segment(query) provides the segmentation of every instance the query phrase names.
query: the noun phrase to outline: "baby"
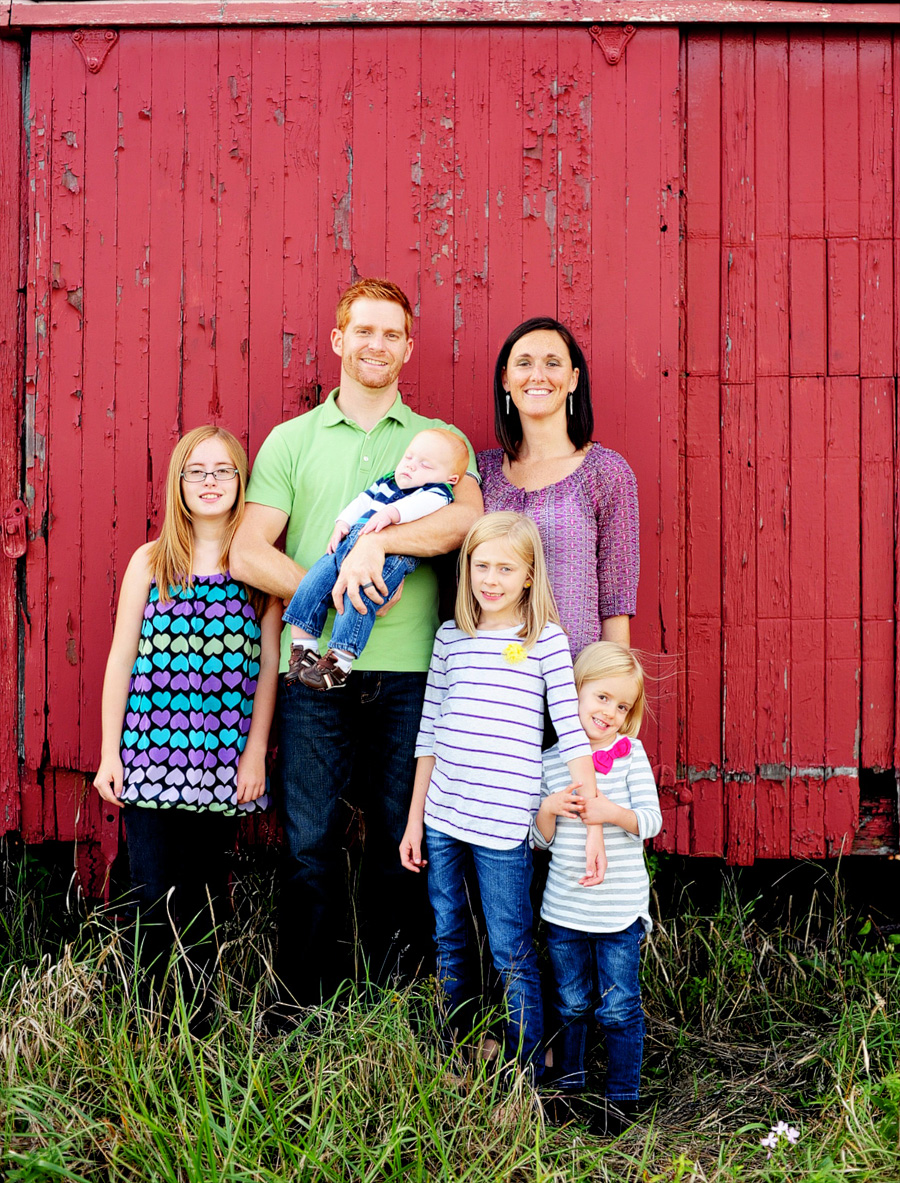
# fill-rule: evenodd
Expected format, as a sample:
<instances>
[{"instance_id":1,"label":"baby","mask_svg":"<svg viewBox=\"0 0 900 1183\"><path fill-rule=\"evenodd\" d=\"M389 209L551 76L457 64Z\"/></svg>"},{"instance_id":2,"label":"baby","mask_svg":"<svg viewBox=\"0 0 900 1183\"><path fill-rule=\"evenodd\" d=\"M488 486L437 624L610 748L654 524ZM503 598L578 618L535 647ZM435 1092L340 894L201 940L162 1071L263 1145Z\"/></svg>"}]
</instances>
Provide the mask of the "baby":
<instances>
[{"instance_id":1,"label":"baby","mask_svg":"<svg viewBox=\"0 0 900 1183\"><path fill-rule=\"evenodd\" d=\"M312 566L295 593L282 618L291 625L291 659L285 683L298 681L314 689L325 690L344 686L355 660L368 642L378 606L360 589L368 611L357 612L348 596L344 596L344 613L336 615L328 651L319 659L317 640L323 631L333 589L343 561L362 534L381 531L388 525L417 520L453 502L453 488L468 469L468 450L462 438L447 430L435 428L415 434L396 470L379 479L350 502L339 514L325 555ZM408 556L388 554L381 573L390 600L406 576L418 566L418 560Z\"/></svg>"}]
</instances>

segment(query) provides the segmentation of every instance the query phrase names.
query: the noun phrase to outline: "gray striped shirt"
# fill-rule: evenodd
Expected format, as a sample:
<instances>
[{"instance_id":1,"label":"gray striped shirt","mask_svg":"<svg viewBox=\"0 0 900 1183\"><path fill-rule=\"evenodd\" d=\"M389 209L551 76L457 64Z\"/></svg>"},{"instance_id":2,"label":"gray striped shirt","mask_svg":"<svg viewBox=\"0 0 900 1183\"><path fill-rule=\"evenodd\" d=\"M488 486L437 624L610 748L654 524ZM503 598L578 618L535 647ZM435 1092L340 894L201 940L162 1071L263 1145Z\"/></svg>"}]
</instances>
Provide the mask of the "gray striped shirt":
<instances>
[{"instance_id":1,"label":"gray striped shirt","mask_svg":"<svg viewBox=\"0 0 900 1183\"><path fill-rule=\"evenodd\" d=\"M585 873L586 828L580 820L557 817L555 837L548 843L534 824L532 834L535 846L551 850L552 858L540 913L544 920L573 930L598 933L624 931L639 917L648 933L653 928L649 913L649 880L643 856L643 842L659 833L662 822L656 786L645 750L639 740L632 738L630 755L617 758L608 774L597 776L598 790L616 804L635 812L640 836L633 835L619 826L608 824L603 826L608 868L602 884L580 887L578 881ZM556 746L543 753L542 798L567 787L571 781L568 769Z\"/></svg>"},{"instance_id":2,"label":"gray striped shirt","mask_svg":"<svg viewBox=\"0 0 900 1183\"><path fill-rule=\"evenodd\" d=\"M535 645L526 654L515 629L479 630L473 638L449 622L442 624L435 638L415 756L435 756L435 765L425 802L425 823L436 830L472 844L495 849L510 849L526 840L540 800L541 758L545 698L558 735L563 762L590 753L590 746L579 722L571 656L565 635L557 625L547 624Z\"/></svg>"}]
</instances>

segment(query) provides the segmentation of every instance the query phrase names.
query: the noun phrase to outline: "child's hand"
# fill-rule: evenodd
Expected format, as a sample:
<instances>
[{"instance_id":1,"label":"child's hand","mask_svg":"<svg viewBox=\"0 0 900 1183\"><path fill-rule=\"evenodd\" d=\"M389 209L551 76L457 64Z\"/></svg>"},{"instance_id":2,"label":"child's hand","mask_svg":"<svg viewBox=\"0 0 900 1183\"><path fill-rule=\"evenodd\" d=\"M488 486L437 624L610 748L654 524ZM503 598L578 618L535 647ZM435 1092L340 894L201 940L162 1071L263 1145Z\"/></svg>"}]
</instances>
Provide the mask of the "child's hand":
<instances>
[{"instance_id":1,"label":"child's hand","mask_svg":"<svg viewBox=\"0 0 900 1183\"><path fill-rule=\"evenodd\" d=\"M577 819L582 816L584 809L584 799L573 791L582 787L580 783L574 783L563 789L548 795L542 800L542 807L553 816Z\"/></svg>"},{"instance_id":2,"label":"child's hand","mask_svg":"<svg viewBox=\"0 0 900 1183\"><path fill-rule=\"evenodd\" d=\"M378 511L371 516L366 523L361 532L363 534L374 532L379 532L388 526L396 523L399 519L399 511L395 508L387 507Z\"/></svg>"},{"instance_id":3,"label":"child's hand","mask_svg":"<svg viewBox=\"0 0 900 1183\"><path fill-rule=\"evenodd\" d=\"M611 815L612 802L598 789L597 795L592 798L577 797L576 799L579 804L579 815L586 824L595 827L607 823L615 824Z\"/></svg>"},{"instance_id":4,"label":"child's hand","mask_svg":"<svg viewBox=\"0 0 900 1183\"><path fill-rule=\"evenodd\" d=\"M608 866L603 837L603 831L601 826L595 826L588 829L586 845L586 868L585 875L580 878L579 885L584 887L596 885L603 881Z\"/></svg>"},{"instance_id":5,"label":"child's hand","mask_svg":"<svg viewBox=\"0 0 900 1183\"><path fill-rule=\"evenodd\" d=\"M101 760L101 764L93 783L102 798L109 803L121 808L124 804L120 799L123 789L124 771L121 759L117 753L113 758Z\"/></svg>"},{"instance_id":6,"label":"child's hand","mask_svg":"<svg viewBox=\"0 0 900 1183\"><path fill-rule=\"evenodd\" d=\"M237 774L237 803L243 803L252 802L259 798L265 790L265 753L258 755L249 752L246 747L239 760Z\"/></svg>"},{"instance_id":7,"label":"child's hand","mask_svg":"<svg viewBox=\"0 0 900 1183\"><path fill-rule=\"evenodd\" d=\"M409 822L405 831L399 847L401 865L406 869L418 873L427 865L427 860L422 857L421 851L423 836L423 825L418 822Z\"/></svg>"},{"instance_id":8,"label":"child's hand","mask_svg":"<svg viewBox=\"0 0 900 1183\"><path fill-rule=\"evenodd\" d=\"M327 548L327 553L334 553L341 541L349 532L349 524L343 521L338 520L330 538Z\"/></svg>"}]
</instances>

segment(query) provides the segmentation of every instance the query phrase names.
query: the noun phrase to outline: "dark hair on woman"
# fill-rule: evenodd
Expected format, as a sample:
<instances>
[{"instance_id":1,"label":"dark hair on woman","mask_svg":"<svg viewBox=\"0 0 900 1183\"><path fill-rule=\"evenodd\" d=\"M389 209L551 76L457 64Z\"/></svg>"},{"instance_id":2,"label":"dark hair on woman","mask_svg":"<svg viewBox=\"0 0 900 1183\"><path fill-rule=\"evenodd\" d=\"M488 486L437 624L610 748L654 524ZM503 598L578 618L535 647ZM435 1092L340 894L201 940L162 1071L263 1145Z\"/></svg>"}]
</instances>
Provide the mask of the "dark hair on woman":
<instances>
[{"instance_id":1,"label":"dark hair on woman","mask_svg":"<svg viewBox=\"0 0 900 1183\"><path fill-rule=\"evenodd\" d=\"M578 451L592 439L593 420L588 369L583 352L569 329L558 321L549 317L534 317L522 323L513 330L504 343L497 358L494 375L495 427L496 438L510 460L517 459L523 436L521 420L517 408L510 402L509 413L506 412L506 392L503 386L503 375L514 346L524 336L535 331L554 331L560 335L567 347L572 365L579 373L578 381L572 397L572 414L568 413L569 399L566 400L566 417L568 437Z\"/></svg>"}]
</instances>

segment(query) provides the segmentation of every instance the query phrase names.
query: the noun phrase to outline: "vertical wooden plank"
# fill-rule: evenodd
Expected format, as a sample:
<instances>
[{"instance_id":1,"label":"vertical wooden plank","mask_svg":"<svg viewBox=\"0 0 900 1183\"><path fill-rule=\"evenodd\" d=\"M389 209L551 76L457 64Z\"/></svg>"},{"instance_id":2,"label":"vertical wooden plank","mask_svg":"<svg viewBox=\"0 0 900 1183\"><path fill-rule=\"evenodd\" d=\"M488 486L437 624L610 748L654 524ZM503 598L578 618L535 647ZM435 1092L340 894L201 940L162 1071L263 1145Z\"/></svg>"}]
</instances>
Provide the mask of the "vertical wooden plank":
<instances>
[{"instance_id":1,"label":"vertical wooden plank","mask_svg":"<svg viewBox=\"0 0 900 1183\"><path fill-rule=\"evenodd\" d=\"M319 153L320 89L319 30L291 29L286 32L285 75L286 178L283 197L284 255L284 320L281 357L284 370L281 419L287 419L317 404L319 375L329 358L318 354L319 320L333 322L333 299L320 301L317 263L319 215Z\"/></svg>"},{"instance_id":2,"label":"vertical wooden plank","mask_svg":"<svg viewBox=\"0 0 900 1183\"><path fill-rule=\"evenodd\" d=\"M29 510L29 538L26 568L26 622L24 630L23 671L25 714L23 725L25 767L28 771L22 791L22 824L25 831L27 805L39 791L31 771L39 768L43 758L46 730L47 530L48 485L46 461L49 430L49 407L50 233L53 153L52 122L53 33L37 33L32 35L30 107L28 117L31 131L30 144L28 206L28 235L29 247L25 395L25 500Z\"/></svg>"},{"instance_id":3,"label":"vertical wooden plank","mask_svg":"<svg viewBox=\"0 0 900 1183\"><path fill-rule=\"evenodd\" d=\"M254 454L273 426L281 420L281 391L284 369L284 258L285 138L285 33L283 29L254 29L251 33L251 100L250 108L252 149L250 198L251 204L249 298L250 319L249 356L249 451Z\"/></svg>"},{"instance_id":4,"label":"vertical wooden plank","mask_svg":"<svg viewBox=\"0 0 900 1183\"><path fill-rule=\"evenodd\" d=\"M0 239L0 274L8 278L0 288L0 513L22 496L20 449L20 417L23 404L22 373L24 338L24 307L21 294L26 282L23 219L25 212L21 95L21 49L19 43L0 40ZM19 611L17 581L18 561L0 554L0 699L6 724L0 737L0 835L17 827L19 818L18 732L19 728Z\"/></svg>"},{"instance_id":5,"label":"vertical wooden plank","mask_svg":"<svg viewBox=\"0 0 900 1183\"><path fill-rule=\"evenodd\" d=\"M756 439L757 591L756 759L759 772L756 791L757 807L757 857L789 857L791 824L789 774L791 759L791 633L790 610L791 583L790 428L789 383L786 377L757 376L757 419L760 426Z\"/></svg>"},{"instance_id":6,"label":"vertical wooden plank","mask_svg":"<svg viewBox=\"0 0 900 1183\"><path fill-rule=\"evenodd\" d=\"M85 80L87 71L83 59L67 32L54 33L53 106L53 197L50 232L52 248L49 346L52 354L49 389L51 450L50 489L48 528L48 685L47 690L49 761L58 767L77 767L80 751L80 664L82 656L82 529L85 522L82 477L82 409L84 380L83 327Z\"/></svg>"},{"instance_id":7,"label":"vertical wooden plank","mask_svg":"<svg viewBox=\"0 0 900 1183\"><path fill-rule=\"evenodd\" d=\"M216 340L216 380L212 420L226 425L248 446L250 224L251 122L251 55L250 31L245 29L222 29L219 36L218 147L219 218L217 251Z\"/></svg>"},{"instance_id":8,"label":"vertical wooden plank","mask_svg":"<svg viewBox=\"0 0 900 1183\"><path fill-rule=\"evenodd\" d=\"M894 749L894 626L892 622L894 599L894 572L886 558L894 553L894 499L895 382L889 379L862 379L860 467L862 515L861 519L862 601L862 736L861 763L864 768L891 769Z\"/></svg>"},{"instance_id":9,"label":"vertical wooden plank","mask_svg":"<svg viewBox=\"0 0 900 1183\"><path fill-rule=\"evenodd\" d=\"M860 28L858 39L859 136L859 233L862 238L883 239L891 237L893 230L893 188L884 182L891 176L892 150L892 124L896 132L896 123L892 118L894 87L890 38L884 30Z\"/></svg>"},{"instance_id":10,"label":"vertical wooden plank","mask_svg":"<svg viewBox=\"0 0 900 1183\"><path fill-rule=\"evenodd\" d=\"M153 518L159 526L164 510L164 483L171 452L184 427L197 426L182 419L182 378L184 295L185 106L186 34L179 30L155 30L140 34L130 44L132 52L151 55L150 158L150 213L147 274L148 302L149 447L153 462ZM126 112L126 119L136 121L147 116L139 109Z\"/></svg>"},{"instance_id":11,"label":"vertical wooden plank","mask_svg":"<svg viewBox=\"0 0 900 1183\"><path fill-rule=\"evenodd\" d=\"M116 331L116 409L115 418L116 486L123 491L117 499L116 528L116 569L119 583L133 551L147 539L151 467L148 430L149 410L149 282L151 121L139 113L152 110L151 59L141 33L123 30L119 42L118 116L119 130L117 151L118 199L116 258L117 308ZM157 488L162 487L163 473L155 473Z\"/></svg>"},{"instance_id":12,"label":"vertical wooden plank","mask_svg":"<svg viewBox=\"0 0 900 1183\"><path fill-rule=\"evenodd\" d=\"M218 206L219 198L217 158L218 32L214 30L192 30L185 40L184 85L184 281L182 320L183 351L181 413L183 426L188 429L213 420L216 400L216 285Z\"/></svg>"},{"instance_id":13,"label":"vertical wooden plank","mask_svg":"<svg viewBox=\"0 0 900 1183\"><path fill-rule=\"evenodd\" d=\"M659 532L659 420L660 412L659 329L662 292L660 235L659 116L661 105L661 66L665 31L646 29L630 43L623 63L610 69L612 73L626 66L626 207L624 213L625 245L625 308L624 437L602 441L622 452L634 470L642 500L641 545L642 575L632 636L636 646L659 653L659 599L660 541ZM655 726L647 726L645 742L651 755L657 750L658 734ZM654 424L653 434L647 431L650 423Z\"/></svg>"},{"instance_id":14,"label":"vertical wooden plank","mask_svg":"<svg viewBox=\"0 0 900 1183\"><path fill-rule=\"evenodd\" d=\"M455 131L456 182L453 201L455 250L454 307L454 363L453 420L467 429L478 447L493 444L493 414L490 379L496 350L491 349L488 332L488 262L489 236L488 209L490 182L488 145L491 141L488 99L488 83L476 45L487 42L487 30L476 28L457 32ZM555 282L549 297L555 313Z\"/></svg>"},{"instance_id":15,"label":"vertical wooden plank","mask_svg":"<svg viewBox=\"0 0 900 1183\"><path fill-rule=\"evenodd\" d=\"M557 196L558 192L556 114L557 60L557 32L555 27L542 28L526 25L523 30L522 219L522 279L524 316L556 315L557 259Z\"/></svg>"},{"instance_id":16,"label":"vertical wooden plank","mask_svg":"<svg viewBox=\"0 0 900 1183\"><path fill-rule=\"evenodd\" d=\"M590 203L593 117L591 75L591 41L581 26L571 27L561 26L558 31L557 131L560 157L557 234L558 266L557 282L559 319L573 330L580 343L589 337L592 318L590 271L592 243L592 213Z\"/></svg>"},{"instance_id":17,"label":"vertical wooden plank","mask_svg":"<svg viewBox=\"0 0 900 1183\"><path fill-rule=\"evenodd\" d=\"M859 137L858 41L855 29L828 29L824 36L823 54L824 150L825 234L829 239L853 236L859 234L859 194L860 188Z\"/></svg>"},{"instance_id":18,"label":"vertical wooden plank","mask_svg":"<svg viewBox=\"0 0 900 1183\"><path fill-rule=\"evenodd\" d=\"M685 225L686 241L685 264L685 349L688 374L719 374L721 328L719 310L721 211L721 50L719 33L691 32L687 39L685 115Z\"/></svg>"},{"instance_id":19,"label":"vertical wooden plank","mask_svg":"<svg viewBox=\"0 0 900 1183\"><path fill-rule=\"evenodd\" d=\"M666 29L661 37L660 56L659 171L660 297L658 311L659 454L658 495L659 572L658 615L659 626L658 643L661 656L680 653L684 621L684 599L680 592L683 563L681 540L683 505L681 498L684 476L684 409L682 399L680 333L677 313L680 299L680 192L683 184L682 107L680 84L682 57L680 38L675 30ZM678 677L661 683L657 714L659 723L658 756L661 765L673 770L685 767L684 734L684 670L678 669ZM677 846L680 851L691 853L691 804L679 796ZM656 675L664 673L662 656ZM664 671L671 672L671 656Z\"/></svg>"},{"instance_id":20,"label":"vertical wooden plank","mask_svg":"<svg viewBox=\"0 0 900 1183\"><path fill-rule=\"evenodd\" d=\"M751 382L755 374L755 253L753 245L755 233L755 171L753 163L753 139L749 132L754 103L753 62L753 44L744 32L724 32L722 39L722 88L721 111L722 167L722 263L723 323L721 375L723 380L735 383Z\"/></svg>"},{"instance_id":21,"label":"vertical wooden plank","mask_svg":"<svg viewBox=\"0 0 900 1183\"><path fill-rule=\"evenodd\" d=\"M591 285L593 309L590 365L595 408L603 407L603 424L595 432L598 442L625 453L625 383L628 366L626 336L626 242L625 225L627 193L626 134L628 92L627 57L611 68L596 43L592 47L594 119L603 125L603 151L592 152L592 186L591 190L592 254Z\"/></svg>"},{"instance_id":22,"label":"vertical wooden plank","mask_svg":"<svg viewBox=\"0 0 900 1183\"><path fill-rule=\"evenodd\" d=\"M687 599L687 634L685 660L687 668L686 720L688 752L688 776L692 784L692 852L701 855L721 855L724 850L724 803L722 779L722 629L721 568L720 397L718 378L713 375L687 379L686 394L685 586Z\"/></svg>"},{"instance_id":23,"label":"vertical wooden plank","mask_svg":"<svg viewBox=\"0 0 900 1183\"><path fill-rule=\"evenodd\" d=\"M454 84L456 32L451 28L437 26L422 31L422 138L421 161L422 255L420 309L417 349L421 358L427 359L425 376L419 383L418 408L423 414L438 415L447 389L455 386L454 361L455 261L453 247L455 146L455 105Z\"/></svg>"},{"instance_id":24,"label":"vertical wooden plank","mask_svg":"<svg viewBox=\"0 0 900 1183\"><path fill-rule=\"evenodd\" d=\"M821 33L804 32L791 32L789 50L789 80L790 153L789 157L790 203L789 221L791 237L790 266L791 353L791 373L795 375L824 375L826 368L826 280L824 232L824 141L823 42Z\"/></svg>"},{"instance_id":25,"label":"vertical wooden plank","mask_svg":"<svg viewBox=\"0 0 900 1183\"><path fill-rule=\"evenodd\" d=\"M894 244L890 239L862 241L860 253L860 373L862 377L876 377L892 375L894 362L894 320L893 297L894 288L893 267Z\"/></svg>"},{"instance_id":26,"label":"vertical wooden plank","mask_svg":"<svg viewBox=\"0 0 900 1183\"><path fill-rule=\"evenodd\" d=\"M423 29L392 28L388 39L387 102L387 125L390 130L389 161L386 176L386 219L385 272L407 292L418 320L414 328L414 337L420 330L422 247L422 41ZM426 375L431 373L429 360L417 346L403 370L401 387L404 397L416 410L419 406L421 373L424 362ZM479 31L486 41L487 32ZM393 167L396 152L397 167Z\"/></svg>"},{"instance_id":27,"label":"vertical wooden plank","mask_svg":"<svg viewBox=\"0 0 900 1183\"><path fill-rule=\"evenodd\" d=\"M337 362L331 349L330 333L334 325L334 309L340 292L358 277L351 249L351 207L353 199L353 34L348 29L329 29L320 32L319 203L318 243L316 259L319 281L318 353L323 383L323 397L336 384Z\"/></svg>"},{"instance_id":28,"label":"vertical wooden plank","mask_svg":"<svg viewBox=\"0 0 900 1183\"><path fill-rule=\"evenodd\" d=\"M355 270L359 275L384 276L386 269L386 175L388 167L386 113L388 30L382 27L355 28L353 35L352 153L351 164L353 181L351 209L352 257Z\"/></svg>"},{"instance_id":29,"label":"vertical wooden plank","mask_svg":"<svg viewBox=\"0 0 900 1183\"><path fill-rule=\"evenodd\" d=\"M828 373L835 375L857 375L860 370L860 280L861 268L859 239L855 238L831 239L827 245L827 337Z\"/></svg>"},{"instance_id":30,"label":"vertical wooden plank","mask_svg":"<svg viewBox=\"0 0 900 1183\"><path fill-rule=\"evenodd\" d=\"M789 371L788 219L788 84L787 39L783 30L772 31L760 28L755 35L755 109L756 277L756 369L758 375L786 375Z\"/></svg>"},{"instance_id":31,"label":"vertical wooden plank","mask_svg":"<svg viewBox=\"0 0 900 1183\"><path fill-rule=\"evenodd\" d=\"M99 73L87 76L87 125L90 131L85 146L84 350L88 368L85 397L82 401L82 428L85 480L92 508L85 518L82 559L84 570L93 573L85 586L80 606L88 631L82 657L80 698L82 705L79 770L96 769L100 758L100 694L111 637L115 605L114 573L116 497L114 437L115 398L117 181L115 147L118 134L118 103L119 49L116 43ZM93 837L87 830L80 830L80 838Z\"/></svg>"},{"instance_id":32,"label":"vertical wooden plank","mask_svg":"<svg viewBox=\"0 0 900 1183\"><path fill-rule=\"evenodd\" d=\"M724 737L727 861L745 865L754 861L756 827L754 789L756 769L755 732L756 671L756 528L757 518L755 476L756 401L754 385L722 385L722 544Z\"/></svg>"},{"instance_id":33,"label":"vertical wooden plank","mask_svg":"<svg viewBox=\"0 0 900 1183\"><path fill-rule=\"evenodd\" d=\"M855 774L858 767L861 720L860 573L855 560L860 554L860 518L848 509L860 503L860 386L857 377L831 378L826 383L825 493L826 549L825 611L826 615L825 747L824 762L827 768L841 771L825 780L825 835L829 853L849 853L858 820L859 783Z\"/></svg>"},{"instance_id":34,"label":"vertical wooden plank","mask_svg":"<svg viewBox=\"0 0 900 1183\"><path fill-rule=\"evenodd\" d=\"M791 718L792 765L799 770L792 783L792 856L799 857L824 855L824 799L822 773L824 757L825 614L825 552L824 379L799 378L791 380L791 596L792 630Z\"/></svg>"},{"instance_id":35,"label":"vertical wooden plank","mask_svg":"<svg viewBox=\"0 0 900 1183\"><path fill-rule=\"evenodd\" d=\"M523 134L523 33L521 27L490 28L489 45L490 109L493 115L489 173L490 178L489 287L491 298L489 310L489 351L495 356L506 337L523 319L523 293L521 277L521 262L523 255L523 228L522 209L523 171L521 146Z\"/></svg>"}]
</instances>

